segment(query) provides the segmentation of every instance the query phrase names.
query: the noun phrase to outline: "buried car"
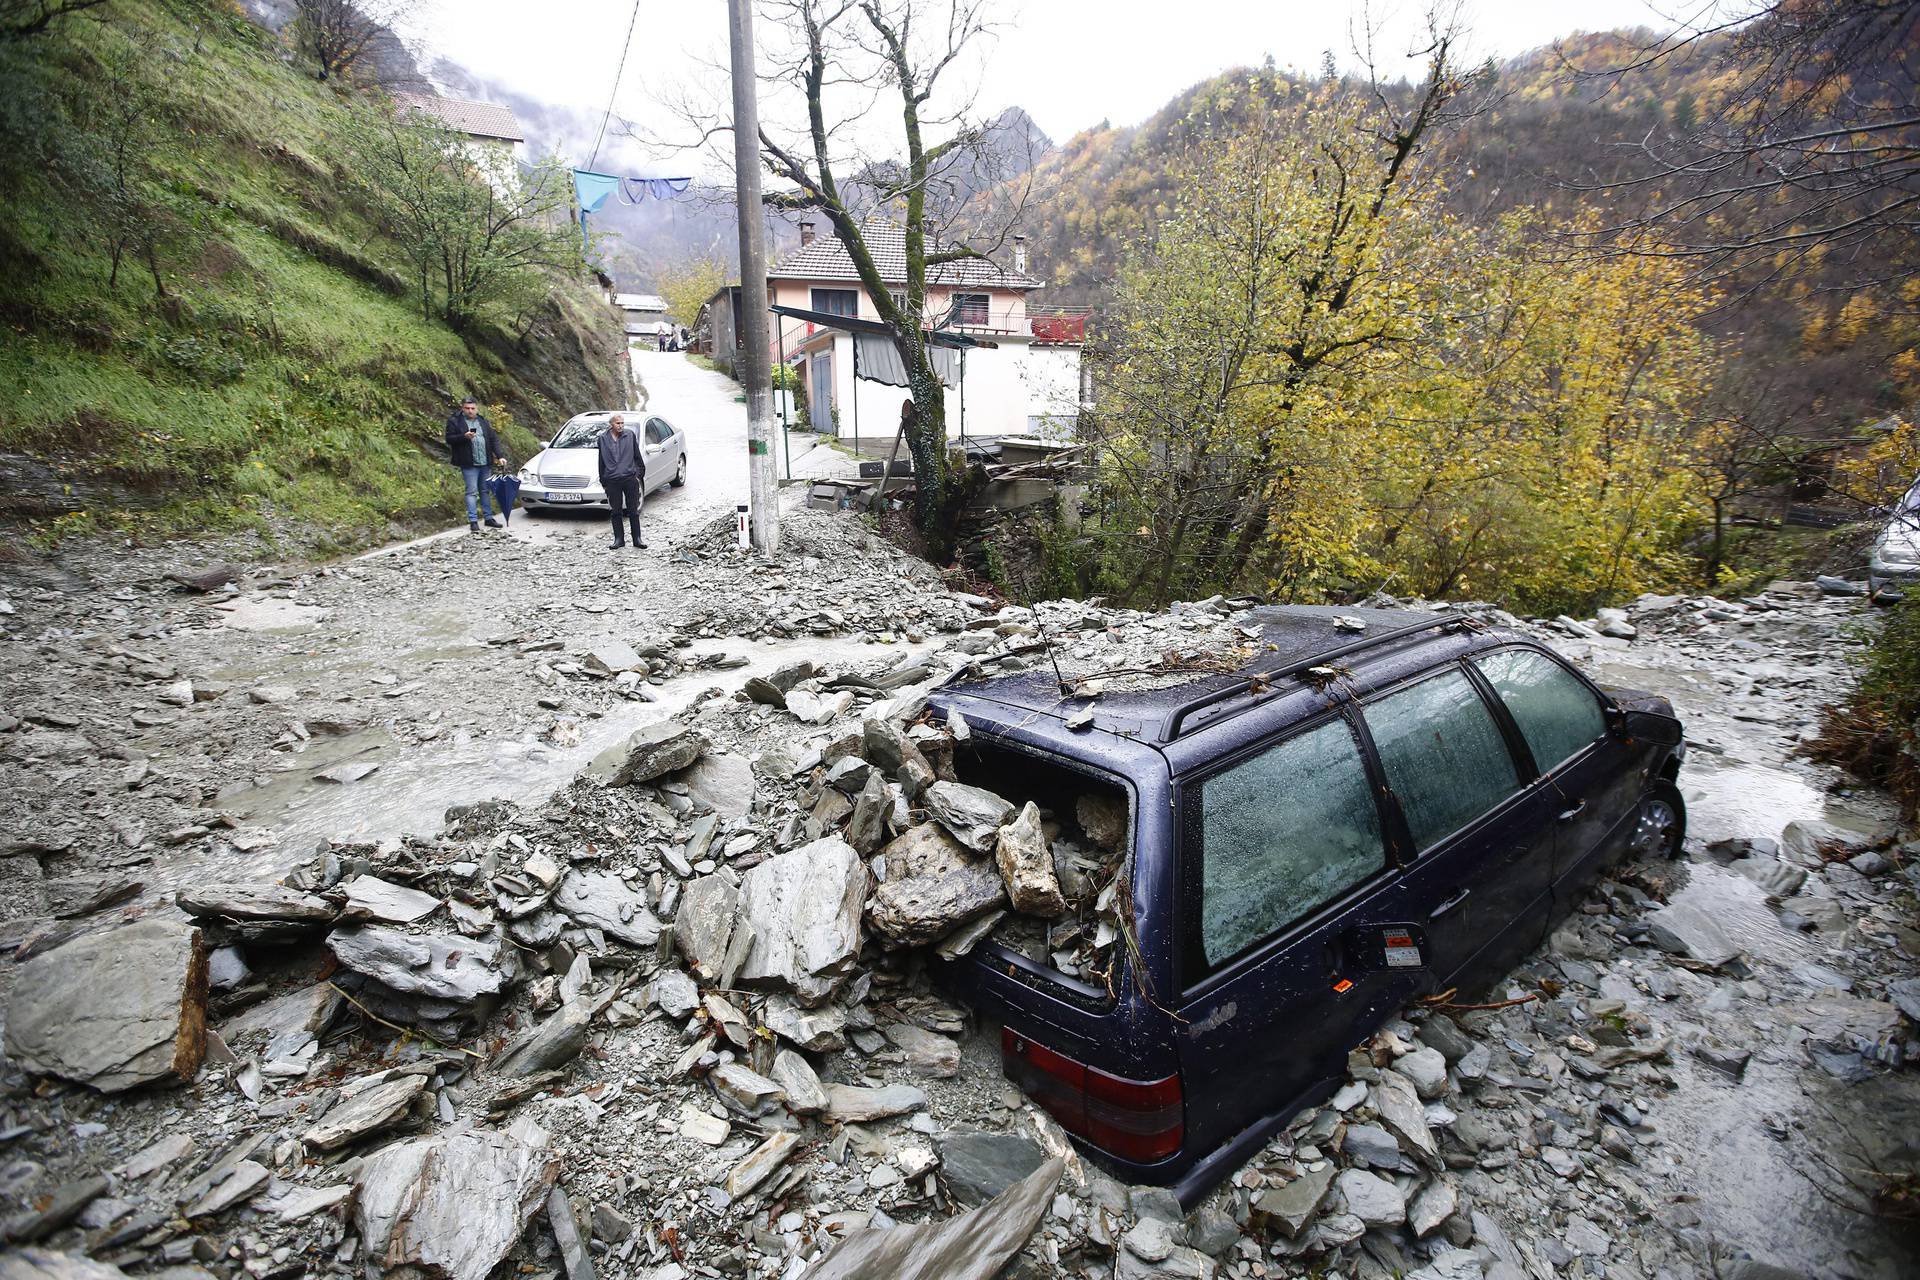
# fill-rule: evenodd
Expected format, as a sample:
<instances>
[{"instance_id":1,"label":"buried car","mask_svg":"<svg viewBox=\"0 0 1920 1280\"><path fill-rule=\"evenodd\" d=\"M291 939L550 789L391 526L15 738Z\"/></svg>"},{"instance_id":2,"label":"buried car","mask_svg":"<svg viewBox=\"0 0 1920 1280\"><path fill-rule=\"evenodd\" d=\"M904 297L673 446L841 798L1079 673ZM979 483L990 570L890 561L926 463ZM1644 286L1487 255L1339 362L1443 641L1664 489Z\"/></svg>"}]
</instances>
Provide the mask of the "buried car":
<instances>
[{"instance_id":1,"label":"buried car","mask_svg":"<svg viewBox=\"0 0 1920 1280\"><path fill-rule=\"evenodd\" d=\"M530 510L589 505L607 506L607 498L598 478L597 440L615 411L596 411L574 415L519 472L521 507ZM622 414L629 430L640 430L646 477L645 493L650 494L669 484L678 488L686 483L688 463L684 432L659 416L635 412Z\"/></svg>"},{"instance_id":2,"label":"buried car","mask_svg":"<svg viewBox=\"0 0 1920 1280\"><path fill-rule=\"evenodd\" d=\"M932 697L934 712L967 727L953 762L960 775L1015 802L1051 803L1055 869L1098 899L1094 915L1050 923L1008 916L1040 932L1025 944L1004 925L941 974L987 1021L1000 1023L1004 1070L1091 1153L1128 1181L1169 1185L1189 1208L1301 1108L1322 1098L1346 1076L1347 1056L1412 998L1493 979L1546 938L1550 924L1622 852L1672 854L1683 836L1684 810L1675 779L1684 749L1679 724L1665 698L1600 689L1547 648L1456 615L1286 606L1250 611L1259 639L1240 668L1141 692L1071 697L1044 663L1021 674L949 686ZM1095 850L1092 864L1069 865L1078 848Z\"/></svg>"}]
</instances>

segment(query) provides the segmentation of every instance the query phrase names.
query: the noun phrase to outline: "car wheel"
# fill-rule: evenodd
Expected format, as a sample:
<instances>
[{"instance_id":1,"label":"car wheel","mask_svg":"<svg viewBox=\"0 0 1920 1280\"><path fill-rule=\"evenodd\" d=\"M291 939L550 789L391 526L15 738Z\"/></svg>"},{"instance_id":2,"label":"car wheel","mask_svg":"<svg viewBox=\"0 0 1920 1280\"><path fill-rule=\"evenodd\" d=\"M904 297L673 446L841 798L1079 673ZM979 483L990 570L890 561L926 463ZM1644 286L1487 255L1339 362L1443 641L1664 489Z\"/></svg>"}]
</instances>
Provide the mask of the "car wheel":
<instances>
[{"instance_id":1,"label":"car wheel","mask_svg":"<svg viewBox=\"0 0 1920 1280\"><path fill-rule=\"evenodd\" d=\"M1663 779L1650 788L1642 798L1628 845L1629 856L1637 860L1677 857L1685 835L1686 818L1684 801L1678 788L1672 781Z\"/></svg>"},{"instance_id":2,"label":"car wheel","mask_svg":"<svg viewBox=\"0 0 1920 1280\"><path fill-rule=\"evenodd\" d=\"M687 478L687 459L683 453L678 461L676 471L671 483L673 487L680 488L685 486Z\"/></svg>"}]
</instances>

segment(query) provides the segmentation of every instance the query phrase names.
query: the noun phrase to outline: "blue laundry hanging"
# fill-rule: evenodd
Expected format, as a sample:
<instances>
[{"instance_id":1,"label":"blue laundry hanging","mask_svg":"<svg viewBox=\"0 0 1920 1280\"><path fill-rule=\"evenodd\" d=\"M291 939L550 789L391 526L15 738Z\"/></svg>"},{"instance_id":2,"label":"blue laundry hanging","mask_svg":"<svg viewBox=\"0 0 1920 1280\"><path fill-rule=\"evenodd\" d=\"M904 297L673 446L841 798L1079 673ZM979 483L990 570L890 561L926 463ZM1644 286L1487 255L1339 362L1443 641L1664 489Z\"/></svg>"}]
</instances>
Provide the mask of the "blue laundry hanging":
<instances>
[{"instance_id":1,"label":"blue laundry hanging","mask_svg":"<svg viewBox=\"0 0 1920 1280\"><path fill-rule=\"evenodd\" d=\"M581 227L584 239L587 227L586 221L588 214L597 212L611 194L619 187L621 179L615 176L576 169L572 172L579 208Z\"/></svg>"},{"instance_id":2,"label":"blue laundry hanging","mask_svg":"<svg viewBox=\"0 0 1920 1280\"><path fill-rule=\"evenodd\" d=\"M587 232L587 216L598 211L617 189L625 203L636 204L648 197L663 200L687 190L691 182L691 177L655 179L623 177L574 168L572 175L579 207L583 241Z\"/></svg>"}]
</instances>

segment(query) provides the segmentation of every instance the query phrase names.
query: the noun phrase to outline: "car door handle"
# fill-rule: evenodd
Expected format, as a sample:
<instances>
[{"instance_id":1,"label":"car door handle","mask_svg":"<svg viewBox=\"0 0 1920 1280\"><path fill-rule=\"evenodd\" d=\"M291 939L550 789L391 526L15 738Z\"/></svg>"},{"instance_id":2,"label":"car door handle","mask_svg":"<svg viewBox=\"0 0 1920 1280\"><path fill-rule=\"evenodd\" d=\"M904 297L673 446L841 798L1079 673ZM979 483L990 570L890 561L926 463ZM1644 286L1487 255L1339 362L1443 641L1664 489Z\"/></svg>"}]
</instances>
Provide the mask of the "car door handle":
<instances>
[{"instance_id":1,"label":"car door handle","mask_svg":"<svg viewBox=\"0 0 1920 1280\"><path fill-rule=\"evenodd\" d=\"M1429 920L1436 920L1450 913L1463 904L1470 894L1470 889L1463 888L1457 891L1454 895L1432 910L1429 914Z\"/></svg>"},{"instance_id":2,"label":"car door handle","mask_svg":"<svg viewBox=\"0 0 1920 1280\"><path fill-rule=\"evenodd\" d=\"M1563 822L1571 821L1580 815L1587 806L1587 801L1583 799L1572 807L1558 814L1558 821Z\"/></svg>"}]
</instances>

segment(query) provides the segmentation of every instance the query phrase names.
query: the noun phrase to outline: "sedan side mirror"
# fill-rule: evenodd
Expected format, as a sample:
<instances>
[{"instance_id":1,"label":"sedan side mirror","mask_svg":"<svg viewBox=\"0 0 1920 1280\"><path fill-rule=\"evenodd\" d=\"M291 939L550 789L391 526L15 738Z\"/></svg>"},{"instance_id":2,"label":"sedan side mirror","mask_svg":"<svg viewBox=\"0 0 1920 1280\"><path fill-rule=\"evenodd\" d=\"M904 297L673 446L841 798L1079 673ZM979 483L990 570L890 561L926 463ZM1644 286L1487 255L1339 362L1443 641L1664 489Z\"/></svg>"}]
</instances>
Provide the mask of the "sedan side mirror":
<instances>
[{"instance_id":1,"label":"sedan side mirror","mask_svg":"<svg viewBox=\"0 0 1920 1280\"><path fill-rule=\"evenodd\" d=\"M1628 709L1621 712L1621 729L1625 736L1633 740L1658 745L1678 745L1683 739L1683 727L1677 718L1648 710Z\"/></svg>"},{"instance_id":2,"label":"sedan side mirror","mask_svg":"<svg viewBox=\"0 0 1920 1280\"><path fill-rule=\"evenodd\" d=\"M539 448L543 449L548 448L551 442L547 439L538 439L536 442Z\"/></svg>"}]
</instances>

